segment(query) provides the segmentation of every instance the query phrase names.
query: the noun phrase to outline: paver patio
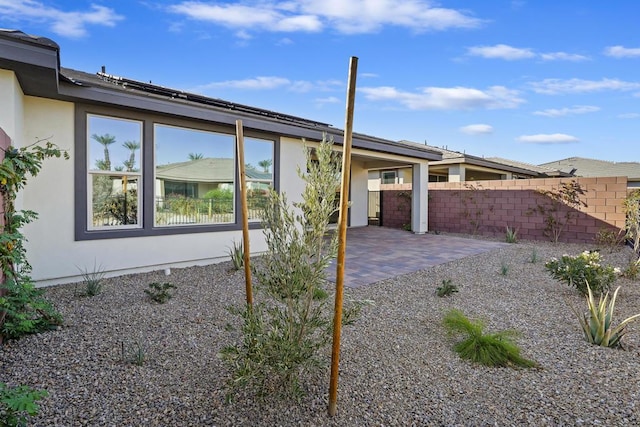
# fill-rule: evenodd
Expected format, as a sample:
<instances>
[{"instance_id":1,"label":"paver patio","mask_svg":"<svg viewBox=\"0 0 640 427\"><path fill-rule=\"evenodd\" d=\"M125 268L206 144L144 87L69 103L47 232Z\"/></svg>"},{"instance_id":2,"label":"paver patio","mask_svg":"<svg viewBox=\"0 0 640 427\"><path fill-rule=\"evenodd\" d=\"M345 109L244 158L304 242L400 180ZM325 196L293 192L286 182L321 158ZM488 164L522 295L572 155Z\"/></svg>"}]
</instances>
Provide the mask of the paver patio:
<instances>
[{"instance_id":1,"label":"paver patio","mask_svg":"<svg viewBox=\"0 0 640 427\"><path fill-rule=\"evenodd\" d=\"M403 230L372 226L347 229L346 251L344 284L348 287L360 287L399 275L409 273L469 256L487 252L508 245L506 243L451 236L428 234L417 235ZM334 260L328 269L328 280L335 282L336 276L336 260Z\"/></svg>"}]
</instances>

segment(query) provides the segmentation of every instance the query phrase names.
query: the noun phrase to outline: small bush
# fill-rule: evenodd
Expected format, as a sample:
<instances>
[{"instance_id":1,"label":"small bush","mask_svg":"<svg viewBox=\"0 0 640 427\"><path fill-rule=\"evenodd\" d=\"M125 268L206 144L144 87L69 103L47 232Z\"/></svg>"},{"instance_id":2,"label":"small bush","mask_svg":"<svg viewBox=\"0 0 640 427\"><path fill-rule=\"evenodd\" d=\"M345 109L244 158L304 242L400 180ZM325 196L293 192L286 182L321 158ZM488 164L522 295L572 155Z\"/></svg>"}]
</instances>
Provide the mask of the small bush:
<instances>
[{"instance_id":1,"label":"small bush","mask_svg":"<svg viewBox=\"0 0 640 427\"><path fill-rule=\"evenodd\" d=\"M154 283L149 284L149 289L146 289L145 292L149 297L153 301L162 304L166 303L172 296L169 289L174 289L177 287L169 282L163 283L154 282Z\"/></svg>"},{"instance_id":2,"label":"small bush","mask_svg":"<svg viewBox=\"0 0 640 427\"><path fill-rule=\"evenodd\" d=\"M610 253L619 248L623 244L625 237L624 231L622 230L615 231L614 229L602 227L598 231L594 239L596 244L598 248L607 249L609 253Z\"/></svg>"},{"instance_id":3,"label":"small bush","mask_svg":"<svg viewBox=\"0 0 640 427\"><path fill-rule=\"evenodd\" d=\"M443 321L444 326L450 334L464 335L463 340L457 343L454 348L461 358L490 367L539 367L535 361L526 359L521 356L519 347L513 342L513 338L519 334L515 331L504 331L492 334L484 334L484 323L480 321L471 321L459 310L454 309L448 312Z\"/></svg>"},{"instance_id":4,"label":"small bush","mask_svg":"<svg viewBox=\"0 0 640 427\"><path fill-rule=\"evenodd\" d=\"M442 281L442 286L437 287L436 290L436 295L439 297L446 297L458 292L458 290L457 286L451 283L451 279L447 279Z\"/></svg>"},{"instance_id":5,"label":"small bush","mask_svg":"<svg viewBox=\"0 0 640 427\"><path fill-rule=\"evenodd\" d=\"M629 279L633 280L637 279L640 274L640 259L636 258L636 256L632 255L627 265L622 273L623 276Z\"/></svg>"},{"instance_id":6,"label":"small bush","mask_svg":"<svg viewBox=\"0 0 640 427\"><path fill-rule=\"evenodd\" d=\"M44 289L35 288L32 282L16 283L12 277L7 277L0 289L6 289L6 293L0 297L0 335L7 339L18 339L26 335L43 332L54 329L63 323L62 315L56 311L52 304L44 298Z\"/></svg>"},{"instance_id":7,"label":"small bush","mask_svg":"<svg viewBox=\"0 0 640 427\"><path fill-rule=\"evenodd\" d=\"M49 395L46 390L34 390L27 386L8 387L5 383L0 382L0 425L9 427L26 426L28 416L38 415L39 407L35 402Z\"/></svg>"},{"instance_id":8,"label":"small bush","mask_svg":"<svg viewBox=\"0 0 640 427\"><path fill-rule=\"evenodd\" d=\"M577 310L570 306L572 310L578 319L588 342L597 345L611 348L621 346L621 340L626 331L626 325L632 321L640 317L639 313L624 320L614 328L612 324L613 323L614 309L617 296L620 286L616 289L610 302L608 302L609 293L600 297L598 303L596 304L589 285L587 285L588 297L587 295L588 314L581 314Z\"/></svg>"},{"instance_id":9,"label":"small bush","mask_svg":"<svg viewBox=\"0 0 640 427\"><path fill-rule=\"evenodd\" d=\"M602 266L600 263L600 254L596 251L585 251L574 257L567 255L563 255L560 260L553 258L545 264L545 268L549 271L553 278L566 283L570 286L575 287L582 295L587 295L588 291L587 284L589 285L591 290L598 295L609 290L611 286L616 279L619 270L610 266Z\"/></svg>"},{"instance_id":10,"label":"small bush","mask_svg":"<svg viewBox=\"0 0 640 427\"><path fill-rule=\"evenodd\" d=\"M539 259L537 251L538 250L534 247L531 252L530 259L529 257L529 262L533 264L537 263Z\"/></svg>"}]
</instances>

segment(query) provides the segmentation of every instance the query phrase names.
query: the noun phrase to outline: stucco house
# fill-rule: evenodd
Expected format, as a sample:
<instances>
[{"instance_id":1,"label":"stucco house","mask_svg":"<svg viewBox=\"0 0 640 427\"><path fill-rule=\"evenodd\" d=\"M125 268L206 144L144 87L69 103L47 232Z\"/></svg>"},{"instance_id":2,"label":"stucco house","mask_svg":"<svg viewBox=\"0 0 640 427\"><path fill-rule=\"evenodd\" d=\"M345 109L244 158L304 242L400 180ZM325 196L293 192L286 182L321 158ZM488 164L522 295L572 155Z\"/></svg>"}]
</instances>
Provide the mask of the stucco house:
<instances>
[{"instance_id":1,"label":"stucco house","mask_svg":"<svg viewBox=\"0 0 640 427\"><path fill-rule=\"evenodd\" d=\"M31 179L17 201L17 209L29 209L39 213L39 219L25 228L28 257L33 267L32 277L40 285L69 282L80 279L80 270L100 264L110 275L211 263L228 259L228 248L241 239L240 202L235 142L236 120L242 120L245 139L245 161L268 168L253 181L286 192L291 201L299 200L305 183L297 176L296 167L305 163L305 150L319 142L325 134L333 139L340 150L344 133L329 124L234 103L111 75L103 71L92 74L61 67L59 46L50 39L32 36L13 30L0 30L0 141L21 147L46 138L69 152L72 160L48 159L37 178ZM430 149L354 133L353 140L349 222L350 227L367 226L367 185L369 169L410 168L413 187L411 228L416 233L427 232L427 186L429 161L441 160L441 154ZM191 198L201 198L200 187L224 188L231 193L230 207L223 215L208 215L190 216L192 211L185 210L183 221L168 221L157 201L167 196L167 185L191 204ZM259 221L255 218L251 223L251 251L260 252L266 249ZM200 164L183 165L190 157L203 160ZM235 159L231 161L207 163L206 159Z\"/></svg>"}]
</instances>

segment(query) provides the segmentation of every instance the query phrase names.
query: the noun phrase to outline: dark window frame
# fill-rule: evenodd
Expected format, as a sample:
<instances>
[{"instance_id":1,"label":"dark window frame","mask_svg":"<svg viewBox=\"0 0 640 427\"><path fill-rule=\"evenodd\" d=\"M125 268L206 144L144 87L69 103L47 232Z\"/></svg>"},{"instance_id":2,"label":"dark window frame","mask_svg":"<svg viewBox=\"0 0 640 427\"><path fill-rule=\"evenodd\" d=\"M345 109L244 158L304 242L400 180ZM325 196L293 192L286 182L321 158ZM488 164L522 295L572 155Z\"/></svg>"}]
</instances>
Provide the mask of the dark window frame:
<instances>
[{"instance_id":1,"label":"dark window frame","mask_svg":"<svg viewBox=\"0 0 640 427\"><path fill-rule=\"evenodd\" d=\"M227 125L197 120L192 120L151 113L100 106L77 104L75 110L74 130L75 136L74 149L75 241L187 234L238 230L242 229L241 208L241 197L235 197L235 222L224 224L205 224L172 226L155 226L154 221L155 198L154 191L155 177L153 128L154 124L166 124L193 129L223 133L235 136L235 127ZM88 230L88 205L87 128L88 122L87 117L91 114L122 119L140 120L143 124L142 139L142 224L140 228L120 229ZM256 131L244 128L244 137L263 139L273 142L273 185L275 190L279 191L280 136ZM234 191L236 195L240 194L240 182L238 169L236 166ZM249 228L254 229L262 228L260 222L249 222Z\"/></svg>"}]
</instances>

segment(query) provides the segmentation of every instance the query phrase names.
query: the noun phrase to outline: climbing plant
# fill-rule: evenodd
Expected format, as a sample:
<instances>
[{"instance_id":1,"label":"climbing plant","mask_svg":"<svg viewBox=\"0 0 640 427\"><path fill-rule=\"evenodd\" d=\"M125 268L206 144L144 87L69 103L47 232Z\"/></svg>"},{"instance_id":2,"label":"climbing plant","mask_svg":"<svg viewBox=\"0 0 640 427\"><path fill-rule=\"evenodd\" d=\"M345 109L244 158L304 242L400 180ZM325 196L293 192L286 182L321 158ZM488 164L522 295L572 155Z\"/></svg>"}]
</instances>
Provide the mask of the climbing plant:
<instances>
[{"instance_id":1,"label":"climbing plant","mask_svg":"<svg viewBox=\"0 0 640 427\"><path fill-rule=\"evenodd\" d=\"M29 210L16 211L15 202L18 192L26 186L28 177L35 177L41 170L43 161L48 158L62 158L69 159L69 154L48 140L38 140L32 145L18 148L11 146L4 149L4 158L0 164L0 197L2 198L3 218L2 232L0 236L0 266L2 274L2 283L0 287L0 343L4 338L15 339L27 334L43 331L61 323L62 319L49 302L44 299L42 290L36 289L30 276L31 267L26 258L25 238L20 229L37 218L37 214Z\"/></svg>"}]
</instances>

